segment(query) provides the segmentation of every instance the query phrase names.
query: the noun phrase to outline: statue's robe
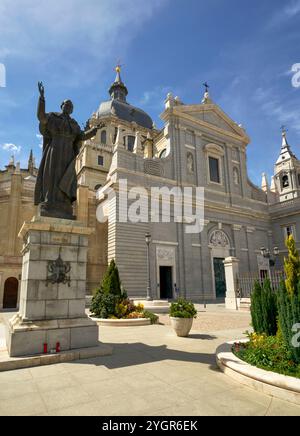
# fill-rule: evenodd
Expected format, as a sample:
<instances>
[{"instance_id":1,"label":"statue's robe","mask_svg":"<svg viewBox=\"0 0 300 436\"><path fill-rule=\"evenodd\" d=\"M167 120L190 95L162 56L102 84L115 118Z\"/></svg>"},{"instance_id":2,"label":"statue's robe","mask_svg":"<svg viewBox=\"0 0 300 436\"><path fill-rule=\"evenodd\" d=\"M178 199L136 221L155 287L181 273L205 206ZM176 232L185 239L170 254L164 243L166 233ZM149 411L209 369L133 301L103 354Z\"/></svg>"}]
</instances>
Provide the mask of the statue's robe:
<instances>
[{"instance_id":1,"label":"statue's robe","mask_svg":"<svg viewBox=\"0 0 300 436\"><path fill-rule=\"evenodd\" d=\"M40 131L44 138L43 149L43 155L38 174L35 191L35 205L40 205L49 211L52 210L57 215L57 211L61 210L63 218L64 212L72 214L72 203L76 201L77 183L77 178L75 168L75 161L79 151L81 141L84 140L85 133L81 131L80 127L76 121L67 115L56 113L45 114L45 101L40 98L38 109L38 118L40 122Z\"/></svg>"}]
</instances>

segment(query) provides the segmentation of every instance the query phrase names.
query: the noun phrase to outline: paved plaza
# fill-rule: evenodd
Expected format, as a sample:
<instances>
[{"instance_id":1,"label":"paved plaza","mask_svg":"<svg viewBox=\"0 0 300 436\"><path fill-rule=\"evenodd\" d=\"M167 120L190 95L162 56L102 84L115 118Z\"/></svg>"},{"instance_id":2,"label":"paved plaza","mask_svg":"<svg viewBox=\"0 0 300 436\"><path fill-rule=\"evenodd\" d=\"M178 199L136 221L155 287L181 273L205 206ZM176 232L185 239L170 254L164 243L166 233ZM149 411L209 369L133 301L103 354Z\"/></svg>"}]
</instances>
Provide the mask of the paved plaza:
<instances>
[{"instance_id":1,"label":"paved plaza","mask_svg":"<svg viewBox=\"0 0 300 436\"><path fill-rule=\"evenodd\" d=\"M0 415L77 415L124 416L152 415L156 416L213 415L300 415L300 407L264 395L243 386L218 371L215 361L215 352L217 347L226 341L242 337L245 330L249 329L250 315L246 313L225 311L223 306L210 306L204 311L203 306L198 306L199 312L198 319L189 338L177 338L169 325L158 325L145 327L119 328L100 327L100 334L102 342L114 345L114 352L112 356L56 365L0 373ZM0 337L3 337L3 327L0 323ZM167 318L161 317L162 322L167 322Z\"/></svg>"}]
</instances>

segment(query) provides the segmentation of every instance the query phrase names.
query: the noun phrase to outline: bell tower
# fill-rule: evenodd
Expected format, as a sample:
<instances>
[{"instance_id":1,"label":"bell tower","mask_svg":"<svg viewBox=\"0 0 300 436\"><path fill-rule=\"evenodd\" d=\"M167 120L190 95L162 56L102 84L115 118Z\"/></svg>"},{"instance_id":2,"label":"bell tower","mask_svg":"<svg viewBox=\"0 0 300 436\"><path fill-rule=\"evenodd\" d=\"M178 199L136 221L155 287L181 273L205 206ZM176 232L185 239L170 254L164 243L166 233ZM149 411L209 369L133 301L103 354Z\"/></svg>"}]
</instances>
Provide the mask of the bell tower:
<instances>
[{"instance_id":1,"label":"bell tower","mask_svg":"<svg viewBox=\"0 0 300 436\"><path fill-rule=\"evenodd\" d=\"M280 202L282 202L294 199L300 197L300 162L297 158L292 151L290 146L287 140L287 130L283 125L282 130L282 145L280 155L275 165L275 178L276 190L279 195Z\"/></svg>"}]
</instances>

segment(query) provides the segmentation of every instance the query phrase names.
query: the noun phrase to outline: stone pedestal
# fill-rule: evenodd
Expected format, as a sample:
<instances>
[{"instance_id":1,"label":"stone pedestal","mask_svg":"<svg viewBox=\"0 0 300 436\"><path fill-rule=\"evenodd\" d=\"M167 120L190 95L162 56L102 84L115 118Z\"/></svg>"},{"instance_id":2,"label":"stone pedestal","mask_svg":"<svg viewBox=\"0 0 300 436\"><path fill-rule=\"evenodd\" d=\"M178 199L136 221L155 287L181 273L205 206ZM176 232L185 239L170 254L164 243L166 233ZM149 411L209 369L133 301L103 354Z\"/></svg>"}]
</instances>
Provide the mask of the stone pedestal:
<instances>
[{"instance_id":1,"label":"stone pedestal","mask_svg":"<svg viewBox=\"0 0 300 436\"><path fill-rule=\"evenodd\" d=\"M233 257L229 257L224 260L226 283L226 297L225 301L226 309L238 310L237 292L239 268L239 259Z\"/></svg>"},{"instance_id":2,"label":"stone pedestal","mask_svg":"<svg viewBox=\"0 0 300 436\"><path fill-rule=\"evenodd\" d=\"M22 278L20 297L20 311L9 322L6 335L8 352L11 357L42 354L46 343L49 351L56 348L56 345L59 341L61 351L65 351L88 347L94 347L98 345L98 326L85 314L86 274L86 270L88 243L88 236L93 233L92 229L85 227L78 222L52 218L38 217L24 224L19 235L24 240Z\"/></svg>"}]
</instances>

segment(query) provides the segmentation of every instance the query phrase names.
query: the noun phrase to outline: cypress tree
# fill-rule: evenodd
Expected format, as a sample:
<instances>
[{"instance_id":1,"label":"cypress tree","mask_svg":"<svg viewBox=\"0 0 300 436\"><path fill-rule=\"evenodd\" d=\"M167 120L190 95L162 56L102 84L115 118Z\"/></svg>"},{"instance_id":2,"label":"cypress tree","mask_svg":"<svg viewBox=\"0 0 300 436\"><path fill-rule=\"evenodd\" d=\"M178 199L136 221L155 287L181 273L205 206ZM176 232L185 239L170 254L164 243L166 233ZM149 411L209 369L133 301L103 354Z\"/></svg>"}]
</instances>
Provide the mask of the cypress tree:
<instances>
[{"instance_id":1,"label":"cypress tree","mask_svg":"<svg viewBox=\"0 0 300 436\"><path fill-rule=\"evenodd\" d=\"M299 254L296 249L295 242L292 236L287 239L287 246L289 253L288 257L285 261L285 266L286 280L281 283L280 291L278 295L279 322L285 344L289 351L290 351L291 357L296 363L300 364L300 348L294 348L292 341L295 333L293 330L293 326L300 323L300 261Z\"/></svg>"},{"instance_id":2,"label":"cypress tree","mask_svg":"<svg viewBox=\"0 0 300 436\"><path fill-rule=\"evenodd\" d=\"M115 315L116 306L119 301L127 297L126 293L122 291L120 279L118 269L114 260L112 260L108 269L106 273L103 278L101 286L96 290L95 295L92 300L90 309L91 313L98 317L106 319L107 318Z\"/></svg>"},{"instance_id":3,"label":"cypress tree","mask_svg":"<svg viewBox=\"0 0 300 436\"><path fill-rule=\"evenodd\" d=\"M257 280L254 285L254 289L252 294L251 297L251 309L252 325L254 330L257 334L261 334L263 333L262 324L262 314L261 305L262 289L261 285Z\"/></svg>"},{"instance_id":4,"label":"cypress tree","mask_svg":"<svg viewBox=\"0 0 300 436\"><path fill-rule=\"evenodd\" d=\"M286 243L288 250L288 258L284 260L285 271L286 275L286 289L290 296L293 296L297 288L298 283L300 276L300 257L296 247L295 241L292 235L287 239Z\"/></svg>"},{"instance_id":5,"label":"cypress tree","mask_svg":"<svg viewBox=\"0 0 300 436\"><path fill-rule=\"evenodd\" d=\"M257 334L265 334L269 336L275 336L277 332L277 317L278 313L277 310L276 297L272 289L270 280L268 279L264 282L263 286L257 281L254 286L254 290L251 297L251 309L252 323L254 330Z\"/></svg>"}]
</instances>

